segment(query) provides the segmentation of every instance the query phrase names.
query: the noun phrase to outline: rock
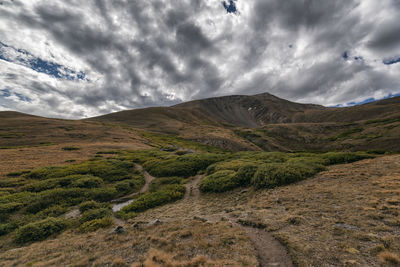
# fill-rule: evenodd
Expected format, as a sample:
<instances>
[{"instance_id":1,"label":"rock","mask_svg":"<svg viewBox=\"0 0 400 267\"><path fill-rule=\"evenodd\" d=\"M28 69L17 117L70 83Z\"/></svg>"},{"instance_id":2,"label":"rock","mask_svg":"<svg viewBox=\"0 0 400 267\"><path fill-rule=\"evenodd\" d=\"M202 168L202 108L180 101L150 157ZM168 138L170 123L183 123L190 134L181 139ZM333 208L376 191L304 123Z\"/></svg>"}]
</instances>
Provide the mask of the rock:
<instances>
[{"instance_id":1,"label":"rock","mask_svg":"<svg viewBox=\"0 0 400 267\"><path fill-rule=\"evenodd\" d=\"M65 214L65 218L68 219L74 219L80 216L81 214L79 210L80 209L74 209L69 212Z\"/></svg>"},{"instance_id":2,"label":"rock","mask_svg":"<svg viewBox=\"0 0 400 267\"><path fill-rule=\"evenodd\" d=\"M122 226L118 226L116 227L112 230L109 232L113 234L115 233L116 234L120 234L126 232L126 229Z\"/></svg>"},{"instance_id":3,"label":"rock","mask_svg":"<svg viewBox=\"0 0 400 267\"><path fill-rule=\"evenodd\" d=\"M357 230L358 228L357 226L341 223L336 223L334 226L334 227L339 228L350 230Z\"/></svg>"},{"instance_id":4,"label":"rock","mask_svg":"<svg viewBox=\"0 0 400 267\"><path fill-rule=\"evenodd\" d=\"M156 219L152 221L147 224L146 226L159 225L163 223L164 222L158 219Z\"/></svg>"}]
</instances>

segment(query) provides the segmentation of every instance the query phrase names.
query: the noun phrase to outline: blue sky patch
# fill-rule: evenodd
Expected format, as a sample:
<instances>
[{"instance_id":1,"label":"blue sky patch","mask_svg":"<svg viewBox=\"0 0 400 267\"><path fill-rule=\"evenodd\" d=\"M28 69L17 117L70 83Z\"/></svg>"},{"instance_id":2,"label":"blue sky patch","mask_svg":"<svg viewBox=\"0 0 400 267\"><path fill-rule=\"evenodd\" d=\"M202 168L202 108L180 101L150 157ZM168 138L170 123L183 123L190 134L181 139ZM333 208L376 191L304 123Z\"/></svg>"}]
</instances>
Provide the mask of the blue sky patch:
<instances>
[{"instance_id":1,"label":"blue sky patch","mask_svg":"<svg viewBox=\"0 0 400 267\"><path fill-rule=\"evenodd\" d=\"M366 99L359 102L349 102L345 105L341 104L339 104L331 107L338 107L355 106L370 103L377 101L391 98L400 96L400 93L393 93L395 94L390 93L390 94L384 97L379 99L371 98Z\"/></svg>"},{"instance_id":2,"label":"blue sky patch","mask_svg":"<svg viewBox=\"0 0 400 267\"><path fill-rule=\"evenodd\" d=\"M7 97L11 96L11 94L9 89L0 89L0 93L2 97Z\"/></svg>"},{"instance_id":3,"label":"blue sky patch","mask_svg":"<svg viewBox=\"0 0 400 267\"><path fill-rule=\"evenodd\" d=\"M349 54L348 51L345 51L342 55L343 59L346 60L349 58Z\"/></svg>"},{"instance_id":4,"label":"blue sky patch","mask_svg":"<svg viewBox=\"0 0 400 267\"><path fill-rule=\"evenodd\" d=\"M36 57L27 51L22 49L17 49L13 47L0 42L0 60L2 60L27 67L35 71L40 73L44 73L48 75L58 79L75 80L87 80L86 75L83 71L78 72L54 62L44 60L40 58Z\"/></svg>"},{"instance_id":5,"label":"blue sky patch","mask_svg":"<svg viewBox=\"0 0 400 267\"><path fill-rule=\"evenodd\" d=\"M224 8L226 9L227 13L237 13L238 10L237 10L235 2L233 0L229 0L229 2L225 1L222 2Z\"/></svg>"},{"instance_id":6,"label":"blue sky patch","mask_svg":"<svg viewBox=\"0 0 400 267\"><path fill-rule=\"evenodd\" d=\"M388 65L397 64L395 63L400 63L400 57L396 58L392 58L383 60L383 64Z\"/></svg>"}]
</instances>

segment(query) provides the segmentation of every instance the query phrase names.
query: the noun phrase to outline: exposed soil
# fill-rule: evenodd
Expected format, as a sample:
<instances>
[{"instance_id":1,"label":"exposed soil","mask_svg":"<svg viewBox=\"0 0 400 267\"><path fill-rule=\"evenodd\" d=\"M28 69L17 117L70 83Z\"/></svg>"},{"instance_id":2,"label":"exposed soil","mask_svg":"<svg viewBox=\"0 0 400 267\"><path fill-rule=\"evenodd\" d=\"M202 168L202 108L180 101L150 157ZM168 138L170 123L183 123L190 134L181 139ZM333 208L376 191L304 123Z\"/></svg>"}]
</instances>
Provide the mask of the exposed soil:
<instances>
[{"instance_id":1,"label":"exposed soil","mask_svg":"<svg viewBox=\"0 0 400 267\"><path fill-rule=\"evenodd\" d=\"M290 267L294 266L290 257L287 251L284 246L277 241L271 234L262 229L252 227L248 227L240 226L246 233L252 242L257 251L258 258L260 267L270 267L274 266L279 267Z\"/></svg>"},{"instance_id":2,"label":"exposed soil","mask_svg":"<svg viewBox=\"0 0 400 267\"><path fill-rule=\"evenodd\" d=\"M186 184L186 192L184 198L186 200L190 197L197 199L200 195L200 191L198 185L204 176L205 175L198 175L194 177L193 180Z\"/></svg>"}]
</instances>

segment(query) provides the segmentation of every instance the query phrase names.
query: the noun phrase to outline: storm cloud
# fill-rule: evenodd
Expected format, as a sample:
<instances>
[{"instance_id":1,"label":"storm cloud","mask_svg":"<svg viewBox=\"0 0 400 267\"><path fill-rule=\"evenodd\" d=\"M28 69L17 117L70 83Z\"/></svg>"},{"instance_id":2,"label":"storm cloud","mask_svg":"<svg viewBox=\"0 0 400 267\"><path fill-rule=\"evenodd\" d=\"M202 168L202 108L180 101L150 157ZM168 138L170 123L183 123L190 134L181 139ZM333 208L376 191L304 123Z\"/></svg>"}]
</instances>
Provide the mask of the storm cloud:
<instances>
[{"instance_id":1,"label":"storm cloud","mask_svg":"<svg viewBox=\"0 0 400 267\"><path fill-rule=\"evenodd\" d=\"M1 0L0 8L0 110L14 110L52 117L75 118L94 116L120 110L154 106L167 106L194 99L234 94L252 94L268 92L293 101L308 102L330 106L361 102L367 99L378 99L400 93L400 21L400 5L398 0L324 0L238 0L232 1L194 0L93 0L83 1Z\"/></svg>"}]
</instances>

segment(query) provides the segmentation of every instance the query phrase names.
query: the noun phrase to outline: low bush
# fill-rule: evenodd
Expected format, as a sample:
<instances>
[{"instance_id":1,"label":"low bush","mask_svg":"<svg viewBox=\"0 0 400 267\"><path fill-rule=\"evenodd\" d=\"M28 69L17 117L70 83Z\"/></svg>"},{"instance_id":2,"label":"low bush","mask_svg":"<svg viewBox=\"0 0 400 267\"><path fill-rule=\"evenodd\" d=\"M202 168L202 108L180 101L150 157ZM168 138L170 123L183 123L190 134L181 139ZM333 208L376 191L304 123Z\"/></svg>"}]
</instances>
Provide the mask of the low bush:
<instances>
[{"instance_id":1,"label":"low bush","mask_svg":"<svg viewBox=\"0 0 400 267\"><path fill-rule=\"evenodd\" d=\"M216 163L209 166L206 170L206 174L208 175L218 171L225 170L231 170L236 171L241 167L247 165L253 161L248 160L236 159L233 160L230 160Z\"/></svg>"},{"instance_id":2,"label":"low bush","mask_svg":"<svg viewBox=\"0 0 400 267\"><path fill-rule=\"evenodd\" d=\"M224 170L222 171L218 171L208 176L207 176L201 181L199 185L199 189L203 192L222 192L230 190L238 186L234 178L236 174L236 172L231 170Z\"/></svg>"},{"instance_id":3,"label":"low bush","mask_svg":"<svg viewBox=\"0 0 400 267\"><path fill-rule=\"evenodd\" d=\"M327 161L327 165L350 163L364 159L373 158L375 156L363 153L362 153L332 152L330 152L320 155L320 156Z\"/></svg>"},{"instance_id":4,"label":"low bush","mask_svg":"<svg viewBox=\"0 0 400 267\"><path fill-rule=\"evenodd\" d=\"M107 208L99 208L97 209L90 209L85 211L79 219L80 223L84 223L95 219L100 219L104 217L112 215L111 214L111 210Z\"/></svg>"},{"instance_id":5,"label":"low bush","mask_svg":"<svg viewBox=\"0 0 400 267\"><path fill-rule=\"evenodd\" d=\"M239 168L236 174L233 178L233 180L237 186L247 186L251 183L252 179L258 168L258 165L252 164L248 164Z\"/></svg>"},{"instance_id":6,"label":"low bush","mask_svg":"<svg viewBox=\"0 0 400 267\"><path fill-rule=\"evenodd\" d=\"M64 177L78 174L83 175L87 175L87 174L99 177L106 181L111 182L123 180L130 178L134 169L132 163L126 161L122 161L113 159L104 160L100 159L95 159L95 160L83 162L78 164L61 167L45 167L37 169L32 171L26 175L28 178L42 180L51 178Z\"/></svg>"},{"instance_id":7,"label":"low bush","mask_svg":"<svg viewBox=\"0 0 400 267\"><path fill-rule=\"evenodd\" d=\"M41 211L37 213L36 212L36 217L40 218L53 217L57 217L67 212L68 210L68 208L64 206L60 205L53 205Z\"/></svg>"},{"instance_id":8,"label":"low bush","mask_svg":"<svg viewBox=\"0 0 400 267\"><path fill-rule=\"evenodd\" d=\"M142 195L137 198L134 202L127 206L122 209L123 213L138 212L145 211L145 210L181 199L184 196L186 189L183 185L166 185L161 189L155 192L149 192Z\"/></svg>"},{"instance_id":9,"label":"low bush","mask_svg":"<svg viewBox=\"0 0 400 267\"><path fill-rule=\"evenodd\" d=\"M6 214L11 213L21 208L23 205L22 203L14 202L10 202L8 203L4 203L0 204L0 215L2 214Z\"/></svg>"},{"instance_id":10,"label":"low bush","mask_svg":"<svg viewBox=\"0 0 400 267\"><path fill-rule=\"evenodd\" d=\"M87 175L75 181L71 184L72 187L85 188L96 188L101 187L102 183L103 185L103 180L100 178L89 175Z\"/></svg>"},{"instance_id":11,"label":"low bush","mask_svg":"<svg viewBox=\"0 0 400 267\"><path fill-rule=\"evenodd\" d=\"M103 217L103 218L91 220L84 223L80 226L80 230L83 232L92 232L97 230L101 228L105 228L109 227L113 225L113 219L110 217Z\"/></svg>"},{"instance_id":12,"label":"low bush","mask_svg":"<svg viewBox=\"0 0 400 267\"><path fill-rule=\"evenodd\" d=\"M180 177L167 177L163 178L158 178L152 181L150 185L149 190L150 192L154 192L159 190L164 186L170 184L182 184L182 183L184 179Z\"/></svg>"},{"instance_id":13,"label":"low bush","mask_svg":"<svg viewBox=\"0 0 400 267\"><path fill-rule=\"evenodd\" d=\"M271 188L282 185L286 185L292 183L305 179L312 176L321 170L306 164L298 163L272 163L270 164L265 164L259 167L252 180L252 185L258 188Z\"/></svg>"},{"instance_id":14,"label":"low bush","mask_svg":"<svg viewBox=\"0 0 400 267\"><path fill-rule=\"evenodd\" d=\"M206 168L210 165L223 159L222 155L206 153L202 154L187 154L175 158L164 160L152 160L148 161L143 165L146 170L152 175L158 177L166 177L175 176L188 177L196 175L198 171L207 169Z\"/></svg>"},{"instance_id":15,"label":"low bush","mask_svg":"<svg viewBox=\"0 0 400 267\"><path fill-rule=\"evenodd\" d=\"M31 172L29 171L28 171L24 170L26 171L21 171L11 172L6 175L9 177L18 177L22 175Z\"/></svg>"},{"instance_id":16,"label":"low bush","mask_svg":"<svg viewBox=\"0 0 400 267\"><path fill-rule=\"evenodd\" d=\"M126 194L139 189L144 185L145 181L143 176L139 177L136 177L139 179L132 179L120 181L116 183L115 184L115 188L119 195L120 194Z\"/></svg>"},{"instance_id":17,"label":"low bush","mask_svg":"<svg viewBox=\"0 0 400 267\"><path fill-rule=\"evenodd\" d=\"M96 200L94 201L103 202L110 201L117 197L118 195L118 193L114 186L107 186L109 187L95 188L93 189L88 192L87 193L87 199Z\"/></svg>"},{"instance_id":18,"label":"low bush","mask_svg":"<svg viewBox=\"0 0 400 267\"><path fill-rule=\"evenodd\" d=\"M15 235L15 241L20 244L30 242L43 240L53 235L61 232L67 228L67 223L63 219L50 218L25 225L17 229Z\"/></svg>"},{"instance_id":19,"label":"low bush","mask_svg":"<svg viewBox=\"0 0 400 267\"><path fill-rule=\"evenodd\" d=\"M85 196L87 191L85 189L77 188L66 188L68 189L60 188L43 191L37 194L27 206L26 208L27 212L31 213L35 213L47 208L53 205L57 204L61 204L70 206L75 205L85 200Z\"/></svg>"},{"instance_id":20,"label":"low bush","mask_svg":"<svg viewBox=\"0 0 400 267\"><path fill-rule=\"evenodd\" d=\"M92 209L96 209L101 208L103 204L92 200L93 201L86 201L79 204L79 210L81 213L85 213L84 212Z\"/></svg>"},{"instance_id":21,"label":"low bush","mask_svg":"<svg viewBox=\"0 0 400 267\"><path fill-rule=\"evenodd\" d=\"M17 228L18 228L17 224L15 222L11 222L11 223L0 224L0 236L2 236L7 234L13 231Z\"/></svg>"}]
</instances>

